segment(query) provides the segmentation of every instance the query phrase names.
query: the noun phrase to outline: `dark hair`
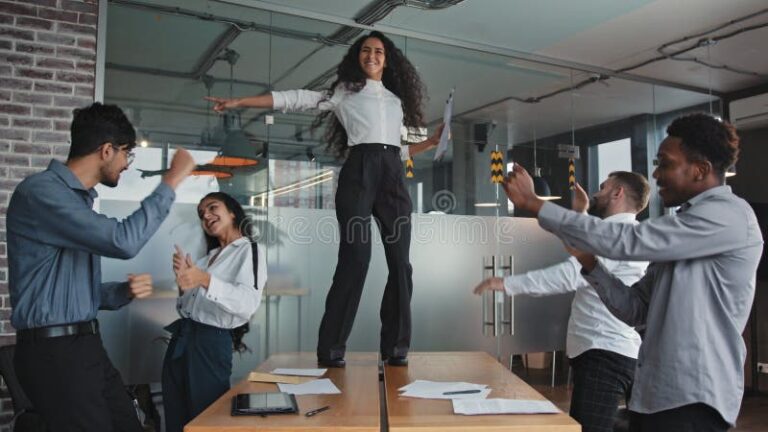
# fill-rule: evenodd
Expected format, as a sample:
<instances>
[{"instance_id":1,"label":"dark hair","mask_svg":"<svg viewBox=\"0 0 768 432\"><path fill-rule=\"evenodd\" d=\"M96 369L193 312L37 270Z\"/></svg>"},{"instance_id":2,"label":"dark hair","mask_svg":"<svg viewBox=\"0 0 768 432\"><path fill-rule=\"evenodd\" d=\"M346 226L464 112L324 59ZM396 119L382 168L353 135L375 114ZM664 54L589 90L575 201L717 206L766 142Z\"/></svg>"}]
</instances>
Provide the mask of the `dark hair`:
<instances>
[{"instance_id":1,"label":"dark hair","mask_svg":"<svg viewBox=\"0 0 768 432\"><path fill-rule=\"evenodd\" d=\"M223 192L213 192L204 196L200 201L200 203L209 198L222 202L230 213L234 214L234 223L242 235L250 239L252 236L252 231L250 223L241 205L231 196ZM233 350L237 352L244 352L249 348L244 344L242 340L245 334L250 331L249 322L230 330L233 343ZM204 232L206 243L207 253L220 246L218 239ZM256 260L254 258L254 282L256 282L257 272ZM201 216L199 212L198 216Z\"/></svg>"},{"instance_id":2,"label":"dark hair","mask_svg":"<svg viewBox=\"0 0 768 432\"><path fill-rule=\"evenodd\" d=\"M739 153L739 138L734 128L731 124L704 113L694 113L677 118L667 127L667 135L682 139L681 149L691 161L698 160L705 160L710 162L718 175L723 176L726 170L735 164Z\"/></svg>"},{"instance_id":3,"label":"dark hair","mask_svg":"<svg viewBox=\"0 0 768 432\"><path fill-rule=\"evenodd\" d=\"M332 83L324 100L331 99L339 85L343 85L346 90L358 93L366 84L366 76L359 63L359 56L363 43L370 38L375 38L380 40L384 46L385 54L385 67L383 71L382 80L383 86L400 99L404 115L403 124L407 127L422 127L424 123L422 108L422 104L424 97L424 86L416 69L402 52L389 38L377 31L373 31L368 34L360 37L352 44L337 67L337 79ZM332 111L324 111L317 116L312 125L313 130L317 128L328 119L328 123L324 136L327 143L327 148L338 158L345 157L348 146L348 137L345 129Z\"/></svg>"},{"instance_id":4,"label":"dark hair","mask_svg":"<svg viewBox=\"0 0 768 432\"><path fill-rule=\"evenodd\" d=\"M237 227L241 234L249 238L252 238L252 231L250 223L242 207L239 202L227 193L221 192L211 192L203 197L200 201L200 203L207 199L213 199L221 202L224 204L228 211L235 215L233 223ZM220 246L219 240L215 237L211 236L204 232L206 244L206 251L208 252ZM201 213L197 215L201 218Z\"/></svg>"},{"instance_id":5,"label":"dark hair","mask_svg":"<svg viewBox=\"0 0 768 432\"><path fill-rule=\"evenodd\" d=\"M70 127L71 135L71 144L68 159L73 159L85 156L94 152L105 143L109 142L116 146L127 146L128 151L136 146L136 136L134 128L121 109L115 105L106 105L96 102L87 107L73 110L74 117Z\"/></svg>"},{"instance_id":6,"label":"dark hair","mask_svg":"<svg viewBox=\"0 0 768 432\"><path fill-rule=\"evenodd\" d=\"M650 187L646 177L641 174L627 171L614 171L609 174L609 178L615 178L625 189L625 191L635 205L637 212L644 210L649 201Z\"/></svg>"}]
</instances>

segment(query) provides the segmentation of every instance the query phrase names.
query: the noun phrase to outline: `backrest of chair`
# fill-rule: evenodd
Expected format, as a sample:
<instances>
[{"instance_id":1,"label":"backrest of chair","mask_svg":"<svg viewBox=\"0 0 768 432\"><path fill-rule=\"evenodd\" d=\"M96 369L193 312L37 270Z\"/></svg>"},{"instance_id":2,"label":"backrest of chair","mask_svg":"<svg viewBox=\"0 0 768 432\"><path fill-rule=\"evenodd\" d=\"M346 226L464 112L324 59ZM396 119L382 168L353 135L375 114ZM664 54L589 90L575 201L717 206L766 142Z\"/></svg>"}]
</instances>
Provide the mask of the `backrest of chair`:
<instances>
[{"instance_id":1,"label":"backrest of chair","mask_svg":"<svg viewBox=\"0 0 768 432\"><path fill-rule=\"evenodd\" d=\"M15 345L5 345L0 348L0 374L3 378L8 389L13 403L14 413L18 413L24 410L28 410L32 408L31 403L23 391L15 373L14 360Z\"/></svg>"}]
</instances>

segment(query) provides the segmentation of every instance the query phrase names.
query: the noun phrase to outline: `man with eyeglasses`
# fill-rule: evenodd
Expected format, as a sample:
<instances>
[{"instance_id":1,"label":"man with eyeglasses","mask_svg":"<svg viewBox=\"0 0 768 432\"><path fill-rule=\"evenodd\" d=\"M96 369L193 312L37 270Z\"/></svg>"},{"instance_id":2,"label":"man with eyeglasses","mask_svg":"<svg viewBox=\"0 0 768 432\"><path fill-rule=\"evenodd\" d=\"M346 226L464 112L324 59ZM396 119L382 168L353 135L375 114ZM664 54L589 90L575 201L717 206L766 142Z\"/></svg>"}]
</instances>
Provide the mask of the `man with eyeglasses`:
<instances>
[{"instance_id":1,"label":"man with eyeglasses","mask_svg":"<svg viewBox=\"0 0 768 432\"><path fill-rule=\"evenodd\" d=\"M134 213L121 221L99 214L92 209L98 183L115 188L122 172L132 163L135 138L134 128L118 106L95 103L75 112L71 127L71 146L66 164L53 159L46 170L28 177L18 185L11 198L7 213L7 232L10 300L12 307L11 323L17 331L17 343L14 361L19 382L38 413L43 417L50 431L138 431L142 430L120 376L106 355L95 318L99 309L114 310L126 305L134 298L144 298L153 292L150 274L129 274L125 282L101 282L100 256L128 259L136 255L165 219L175 198L174 190L194 167L194 161L185 149L178 150L161 182Z\"/></svg>"}]
</instances>

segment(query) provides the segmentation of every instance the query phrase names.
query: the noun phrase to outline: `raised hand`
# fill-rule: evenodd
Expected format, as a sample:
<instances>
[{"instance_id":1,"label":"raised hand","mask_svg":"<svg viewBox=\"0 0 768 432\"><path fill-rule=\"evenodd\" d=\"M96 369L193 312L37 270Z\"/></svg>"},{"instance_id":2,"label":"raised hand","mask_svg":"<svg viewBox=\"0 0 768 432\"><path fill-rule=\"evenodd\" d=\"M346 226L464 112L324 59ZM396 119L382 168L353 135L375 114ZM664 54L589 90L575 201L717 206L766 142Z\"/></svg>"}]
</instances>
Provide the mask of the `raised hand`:
<instances>
[{"instance_id":1,"label":"raised hand","mask_svg":"<svg viewBox=\"0 0 768 432\"><path fill-rule=\"evenodd\" d=\"M576 183L574 189L574 195L572 203L572 210L582 213L587 213L589 207L589 203L590 199L587 193L581 186L579 183Z\"/></svg>"},{"instance_id":2,"label":"raised hand","mask_svg":"<svg viewBox=\"0 0 768 432\"><path fill-rule=\"evenodd\" d=\"M437 147L440 141L441 136L445 127L445 123L441 123L435 130L432 135L428 138L430 148Z\"/></svg>"},{"instance_id":3,"label":"raised hand","mask_svg":"<svg viewBox=\"0 0 768 432\"><path fill-rule=\"evenodd\" d=\"M153 293L152 278L150 273L143 273L141 274L129 274L128 277L129 291L131 296L135 298L144 298L149 296Z\"/></svg>"},{"instance_id":4,"label":"raised hand","mask_svg":"<svg viewBox=\"0 0 768 432\"><path fill-rule=\"evenodd\" d=\"M173 267L174 273L178 274L179 271L188 267L189 267L189 262L186 257L190 256L184 252L178 245L174 245L175 249L173 256Z\"/></svg>"},{"instance_id":5,"label":"raised hand","mask_svg":"<svg viewBox=\"0 0 768 432\"><path fill-rule=\"evenodd\" d=\"M537 214L544 202L535 194L534 189L533 180L526 170L520 164L515 163L512 171L506 176L503 184L505 192L509 199L514 203L515 207Z\"/></svg>"},{"instance_id":6,"label":"raised hand","mask_svg":"<svg viewBox=\"0 0 768 432\"><path fill-rule=\"evenodd\" d=\"M163 177L164 182L174 189L194 170L196 164L190 153L183 148L178 147L174 155L170 167Z\"/></svg>"}]
</instances>

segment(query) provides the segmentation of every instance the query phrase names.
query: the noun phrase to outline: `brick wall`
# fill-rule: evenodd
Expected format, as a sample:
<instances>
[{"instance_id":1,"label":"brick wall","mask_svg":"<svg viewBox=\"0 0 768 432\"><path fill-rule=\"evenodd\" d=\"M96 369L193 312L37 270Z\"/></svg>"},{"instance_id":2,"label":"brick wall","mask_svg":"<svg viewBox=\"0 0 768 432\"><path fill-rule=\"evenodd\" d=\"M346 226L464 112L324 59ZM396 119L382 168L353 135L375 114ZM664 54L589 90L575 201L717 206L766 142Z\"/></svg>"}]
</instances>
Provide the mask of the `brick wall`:
<instances>
[{"instance_id":1,"label":"brick wall","mask_svg":"<svg viewBox=\"0 0 768 432\"><path fill-rule=\"evenodd\" d=\"M14 330L10 324L10 302L8 297L5 217L9 199L15 187L24 177L44 169L52 158L65 159L68 152L69 128L72 109L93 102L96 50L97 0L26 0L16 1L0 0L0 345L14 343ZM8 394L3 382L0 391L0 430L7 431L12 409Z\"/></svg>"}]
</instances>

